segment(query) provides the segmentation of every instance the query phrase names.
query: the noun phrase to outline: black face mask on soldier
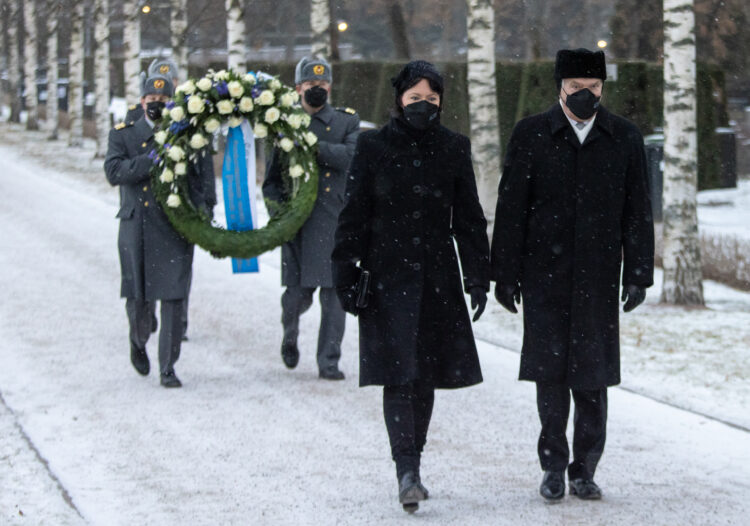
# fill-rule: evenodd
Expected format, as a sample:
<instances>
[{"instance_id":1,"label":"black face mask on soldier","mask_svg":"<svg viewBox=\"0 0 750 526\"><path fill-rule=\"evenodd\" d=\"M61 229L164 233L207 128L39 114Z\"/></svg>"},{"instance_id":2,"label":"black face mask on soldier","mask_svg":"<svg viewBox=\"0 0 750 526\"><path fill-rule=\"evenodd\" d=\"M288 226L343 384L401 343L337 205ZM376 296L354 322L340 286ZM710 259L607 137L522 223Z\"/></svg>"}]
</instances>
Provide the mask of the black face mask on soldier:
<instances>
[{"instance_id":1,"label":"black face mask on soldier","mask_svg":"<svg viewBox=\"0 0 750 526\"><path fill-rule=\"evenodd\" d=\"M439 121L439 106L425 100L416 102L403 107L403 111L404 119L414 128L418 130L425 130Z\"/></svg>"},{"instance_id":2,"label":"black face mask on soldier","mask_svg":"<svg viewBox=\"0 0 750 526\"><path fill-rule=\"evenodd\" d=\"M162 111L165 106L165 102L159 101L151 101L146 104L146 114L149 119L154 122L159 121L162 117Z\"/></svg>"},{"instance_id":3,"label":"black face mask on soldier","mask_svg":"<svg viewBox=\"0 0 750 526\"><path fill-rule=\"evenodd\" d=\"M327 90L320 86L314 86L304 91L304 99L307 104L313 108L317 108L322 106L326 103L328 95Z\"/></svg>"},{"instance_id":4,"label":"black face mask on soldier","mask_svg":"<svg viewBox=\"0 0 750 526\"><path fill-rule=\"evenodd\" d=\"M578 118L585 120L590 119L598 110L600 103L601 97L597 97L588 89L582 89L572 94L569 94L563 89L567 96L565 104Z\"/></svg>"}]
</instances>

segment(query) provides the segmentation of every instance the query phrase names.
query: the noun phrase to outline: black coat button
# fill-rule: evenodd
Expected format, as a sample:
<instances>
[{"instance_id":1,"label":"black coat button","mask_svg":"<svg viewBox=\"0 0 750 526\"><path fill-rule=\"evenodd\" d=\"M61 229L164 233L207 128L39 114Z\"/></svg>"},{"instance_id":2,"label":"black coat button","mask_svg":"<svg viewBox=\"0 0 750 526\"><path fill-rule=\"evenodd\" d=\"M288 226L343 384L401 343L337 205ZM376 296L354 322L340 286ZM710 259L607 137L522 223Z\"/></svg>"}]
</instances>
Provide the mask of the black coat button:
<instances>
[{"instance_id":1,"label":"black coat button","mask_svg":"<svg viewBox=\"0 0 750 526\"><path fill-rule=\"evenodd\" d=\"M413 192L416 194L422 193L421 192L422 189L420 185L414 185L413 188Z\"/></svg>"},{"instance_id":2,"label":"black coat button","mask_svg":"<svg viewBox=\"0 0 750 526\"><path fill-rule=\"evenodd\" d=\"M417 159L413 161L413 165L416 167L420 167L421 165L421 160Z\"/></svg>"},{"instance_id":3,"label":"black coat button","mask_svg":"<svg viewBox=\"0 0 750 526\"><path fill-rule=\"evenodd\" d=\"M421 212L419 211L414 211L412 215L413 219L419 219L421 216Z\"/></svg>"},{"instance_id":4,"label":"black coat button","mask_svg":"<svg viewBox=\"0 0 750 526\"><path fill-rule=\"evenodd\" d=\"M412 266L413 270L418 271L422 268L421 267L420 263L414 263Z\"/></svg>"},{"instance_id":5,"label":"black coat button","mask_svg":"<svg viewBox=\"0 0 750 526\"><path fill-rule=\"evenodd\" d=\"M418 237L414 237L412 240L412 242L415 246L420 244L421 243L421 239Z\"/></svg>"}]
</instances>

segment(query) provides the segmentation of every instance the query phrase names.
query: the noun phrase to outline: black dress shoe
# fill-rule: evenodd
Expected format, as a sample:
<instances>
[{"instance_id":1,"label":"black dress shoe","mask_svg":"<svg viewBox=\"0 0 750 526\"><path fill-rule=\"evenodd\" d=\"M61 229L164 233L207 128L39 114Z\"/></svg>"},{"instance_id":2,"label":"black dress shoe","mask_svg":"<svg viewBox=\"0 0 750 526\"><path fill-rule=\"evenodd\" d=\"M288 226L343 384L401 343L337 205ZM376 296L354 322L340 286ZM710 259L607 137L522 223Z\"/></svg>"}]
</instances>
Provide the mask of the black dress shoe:
<instances>
[{"instance_id":1,"label":"black dress shoe","mask_svg":"<svg viewBox=\"0 0 750 526\"><path fill-rule=\"evenodd\" d=\"M287 368L294 369L297 365L299 361L299 351L296 342L283 342L281 348L281 353L282 359Z\"/></svg>"},{"instance_id":2,"label":"black dress shoe","mask_svg":"<svg viewBox=\"0 0 750 526\"><path fill-rule=\"evenodd\" d=\"M542 496L549 501L557 501L563 498L565 490L564 477L564 471L546 471L539 491Z\"/></svg>"},{"instance_id":3,"label":"black dress shoe","mask_svg":"<svg viewBox=\"0 0 750 526\"><path fill-rule=\"evenodd\" d=\"M417 471L416 474L417 484L422 492L423 492L425 500L429 499L429 492L427 488L423 485L421 481L421 477L419 471Z\"/></svg>"},{"instance_id":4,"label":"black dress shoe","mask_svg":"<svg viewBox=\"0 0 750 526\"><path fill-rule=\"evenodd\" d=\"M330 368L319 371L319 378L329 380L345 380L345 374L337 368L333 367L335 368Z\"/></svg>"},{"instance_id":5,"label":"black dress shoe","mask_svg":"<svg viewBox=\"0 0 750 526\"><path fill-rule=\"evenodd\" d=\"M581 499L588 500L599 500L602 496L601 490L593 480L578 478L569 481L569 486L570 494L576 496Z\"/></svg>"},{"instance_id":6,"label":"black dress shoe","mask_svg":"<svg viewBox=\"0 0 750 526\"><path fill-rule=\"evenodd\" d=\"M150 370L150 362L147 354L146 353L145 349L138 349L131 345L131 351L130 356L131 362L136 371L141 375L145 376L149 374Z\"/></svg>"},{"instance_id":7,"label":"black dress shoe","mask_svg":"<svg viewBox=\"0 0 750 526\"><path fill-rule=\"evenodd\" d=\"M419 501L428 499L423 487L419 482L415 471L408 471L403 475L399 481L399 501L406 512L413 513L419 509Z\"/></svg>"},{"instance_id":8,"label":"black dress shoe","mask_svg":"<svg viewBox=\"0 0 750 526\"><path fill-rule=\"evenodd\" d=\"M162 373L160 381L161 385L166 388L177 388L182 387L181 382L174 372L163 374Z\"/></svg>"}]
</instances>

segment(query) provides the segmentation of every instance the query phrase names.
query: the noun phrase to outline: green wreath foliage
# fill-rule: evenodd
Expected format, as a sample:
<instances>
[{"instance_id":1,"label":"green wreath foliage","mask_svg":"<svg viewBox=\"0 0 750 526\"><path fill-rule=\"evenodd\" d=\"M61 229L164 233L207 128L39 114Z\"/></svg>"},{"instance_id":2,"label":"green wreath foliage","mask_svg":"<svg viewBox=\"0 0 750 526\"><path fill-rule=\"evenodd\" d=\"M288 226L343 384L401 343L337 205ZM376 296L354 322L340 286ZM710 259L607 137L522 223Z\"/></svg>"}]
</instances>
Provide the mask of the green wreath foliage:
<instances>
[{"instance_id":1,"label":"green wreath foliage","mask_svg":"<svg viewBox=\"0 0 750 526\"><path fill-rule=\"evenodd\" d=\"M230 70L210 71L200 79L190 79L177 87L174 99L168 103L155 138L157 146L151 153L154 163L151 174L155 196L174 228L188 241L201 247L216 257L252 258L291 240L311 213L317 194L316 136L308 129L310 118L297 103L300 97L293 88L283 85L277 77L257 76L253 73L243 74ZM285 185L289 190L290 199L277 208L266 226L252 231L232 231L213 224L206 210L198 210L190 200L187 179L188 165L202 156L213 154L213 137L223 125L239 126L245 119L249 121L257 138L265 139L267 148L278 148Z\"/></svg>"}]
</instances>

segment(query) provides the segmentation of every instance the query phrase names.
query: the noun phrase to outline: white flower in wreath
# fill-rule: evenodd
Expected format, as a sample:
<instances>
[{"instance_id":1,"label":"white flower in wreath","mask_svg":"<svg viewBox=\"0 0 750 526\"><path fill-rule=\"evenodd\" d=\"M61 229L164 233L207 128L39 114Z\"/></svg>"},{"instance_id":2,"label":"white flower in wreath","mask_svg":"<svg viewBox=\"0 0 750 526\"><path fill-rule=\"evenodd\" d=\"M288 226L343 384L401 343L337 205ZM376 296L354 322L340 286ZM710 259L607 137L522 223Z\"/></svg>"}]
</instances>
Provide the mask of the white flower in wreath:
<instances>
[{"instance_id":1,"label":"white flower in wreath","mask_svg":"<svg viewBox=\"0 0 750 526\"><path fill-rule=\"evenodd\" d=\"M293 178L297 178L301 176L304 172L304 170L301 165L297 164L295 164L289 167L289 175Z\"/></svg>"},{"instance_id":2,"label":"white flower in wreath","mask_svg":"<svg viewBox=\"0 0 750 526\"><path fill-rule=\"evenodd\" d=\"M305 127L309 127L311 120L311 119L309 115L305 113L306 114L302 114L302 122Z\"/></svg>"},{"instance_id":3,"label":"white flower in wreath","mask_svg":"<svg viewBox=\"0 0 750 526\"><path fill-rule=\"evenodd\" d=\"M277 121L280 117L280 112L278 108L273 107L266 110L265 114L264 119L268 124L272 124Z\"/></svg>"},{"instance_id":4,"label":"white flower in wreath","mask_svg":"<svg viewBox=\"0 0 750 526\"><path fill-rule=\"evenodd\" d=\"M163 130L160 130L154 134L154 139L159 145L163 145L166 141L167 137L167 132Z\"/></svg>"},{"instance_id":5,"label":"white flower in wreath","mask_svg":"<svg viewBox=\"0 0 750 526\"><path fill-rule=\"evenodd\" d=\"M230 81L227 86L228 91L231 97L236 98L240 98L244 93L244 88L239 81Z\"/></svg>"},{"instance_id":6,"label":"white flower in wreath","mask_svg":"<svg viewBox=\"0 0 750 526\"><path fill-rule=\"evenodd\" d=\"M286 152L290 152L294 147L294 142L290 139L286 137L284 138L283 138L279 141L279 145L282 150Z\"/></svg>"},{"instance_id":7,"label":"white flower in wreath","mask_svg":"<svg viewBox=\"0 0 750 526\"><path fill-rule=\"evenodd\" d=\"M254 105L253 101L251 97L242 97L242 98L239 103L239 107L240 111L246 113L252 111L254 107Z\"/></svg>"},{"instance_id":8,"label":"white flower in wreath","mask_svg":"<svg viewBox=\"0 0 750 526\"><path fill-rule=\"evenodd\" d=\"M261 123L259 123L254 126L253 131L254 134L257 138L262 139L268 136L268 130L267 126Z\"/></svg>"},{"instance_id":9,"label":"white flower in wreath","mask_svg":"<svg viewBox=\"0 0 750 526\"><path fill-rule=\"evenodd\" d=\"M181 147L177 146L174 146L169 149L168 155L170 159L176 162L181 161L185 157L185 153Z\"/></svg>"},{"instance_id":10,"label":"white flower in wreath","mask_svg":"<svg viewBox=\"0 0 750 526\"><path fill-rule=\"evenodd\" d=\"M209 118L204 124L204 128L208 133L212 134L218 130L221 124L219 120L213 117Z\"/></svg>"},{"instance_id":11,"label":"white flower in wreath","mask_svg":"<svg viewBox=\"0 0 750 526\"><path fill-rule=\"evenodd\" d=\"M203 99L199 96L191 96L187 104L187 109L189 113L194 114L198 114L203 112L205 108L205 103Z\"/></svg>"},{"instance_id":12,"label":"white flower in wreath","mask_svg":"<svg viewBox=\"0 0 750 526\"><path fill-rule=\"evenodd\" d=\"M173 121L177 122L182 121L185 117L185 113L184 109L180 105L176 106L170 110L170 117L171 117Z\"/></svg>"},{"instance_id":13,"label":"white flower in wreath","mask_svg":"<svg viewBox=\"0 0 750 526\"><path fill-rule=\"evenodd\" d=\"M290 107L295 103L294 96L295 92L288 92L281 95L280 100L280 106L284 108Z\"/></svg>"},{"instance_id":14,"label":"white flower in wreath","mask_svg":"<svg viewBox=\"0 0 750 526\"><path fill-rule=\"evenodd\" d=\"M229 73L225 70L220 70L214 74L214 79L217 80L225 80L229 78Z\"/></svg>"},{"instance_id":15,"label":"white flower in wreath","mask_svg":"<svg viewBox=\"0 0 750 526\"><path fill-rule=\"evenodd\" d=\"M181 201L180 197L176 194L170 194L168 197L166 202L167 206L171 207L172 208L176 208L180 206L181 202Z\"/></svg>"},{"instance_id":16,"label":"white flower in wreath","mask_svg":"<svg viewBox=\"0 0 750 526\"><path fill-rule=\"evenodd\" d=\"M268 106L272 105L275 101L275 97L272 91L268 90L263 90L259 95L256 100L257 104Z\"/></svg>"},{"instance_id":17,"label":"white flower in wreath","mask_svg":"<svg viewBox=\"0 0 750 526\"><path fill-rule=\"evenodd\" d=\"M192 95L195 91L196 87L192 80L188 80L177 87L176 92L179 93L183 93L188 95Z\"/></svg>"},{"instance_id":18,"label":"white flower in wreath","mask_svg":"<svg viewBox=\"0 0 750 526\"><path fill-rule=\"evenodd\" d=\"M232 113L234 109L234 104L229 100L220 100L217 104L217 109L220 114L225 115Z\"/></svg>"},{"instance_id":19,"label":"white flower in wreath","mask_svg":"<svg viewBox=\"0 0 750 526\"><path fill-rule=\"evenodd\" d=\"M196 84L196 87L200 90L204 92L208 92L211 88L212 86L212 82L209 78L205 77L201 78Z\"/></svg>"},{"instance_id":20,"label":"white flower in wreath","mask_svg":"<svg viewBox=\"0 0 750 526\"><path fill-rule=\"evenodd\" d=\"M292 114L287 117L287 121L292 128L295 129L299 129L302 124L302 118L301 114L297 113L293 113L295 114Z\"/></svg>"},{"instance_id":21,"label":"white flower in wreath","mask_svg":"<svg viewBox=\"0 0 750 526\"><path fill-rule=\"evenodd\" d=\"M244 80L250 84L250 85L254 85L256 83L256 79L255 75L249 73L244 76Z\"/></svg>"},{"instance_id":22,"label":"white flower in wreath","mask_svg":"<svg viewBox=\"0 0 750 526\"><path fill-rule=\"evenodd\" d=\"M304 133L304 137L306 142L311 146L312 146L317 143L318 140L316 135L313 132L309 131Z\"/></svg>"},{"instance_id":23,"label":"white flower in wreath","mask_svg":"<svg viewBox=\"0 0 750 526\"><path fill-rule=\"evenodd\" d=\"M275 91L279 90L282 86L281 82L278 79L274 78L270 80L268 84L269 88Z\"/></svg>"},{"instance_id":24,"label":"white flower in wreath","mask_svg":"<svg viewBox=\"0 0 750 526\"><path fill-rule=\"evenodd\" d=\"M187 164L184 162L180 162L175 165L175 175L180 176L184 176L187 172Z\"/></svg>"},{"instance_id":25,"label":"white flower in wreath","mask_svg":"<svg viewBox=\"0 0 750 526\"><path fill-rule=\"evenodd\" d=\"M169 183L173 181L174 179L174 175L173 171L168 168L164 170L160 176L160 181L164 183Z\"/></svg>"},{"instance_id":26,"label":"white flower in wreath","mask_svg":"<svg viewBox=\"0 0 750 526\"><path fill-rule=\"evenodd\" d=\"M241 125L244 119L241 117L233 116L228 120L228 124L230 128L233 128Z\"/></svg>"},{"instance_id":27,"label":"white flower in wreath","mask_svg":"<svg viewBox=\"0 0 750 526\"><path fill-rule=\"evenodd\" d=\"M191 138L189 143L192 149L198 150L204 147L208 144L208 141L204 135L200 133L195 133Z\"/></svg>"}]
</instances>

